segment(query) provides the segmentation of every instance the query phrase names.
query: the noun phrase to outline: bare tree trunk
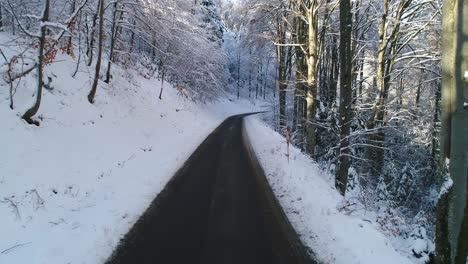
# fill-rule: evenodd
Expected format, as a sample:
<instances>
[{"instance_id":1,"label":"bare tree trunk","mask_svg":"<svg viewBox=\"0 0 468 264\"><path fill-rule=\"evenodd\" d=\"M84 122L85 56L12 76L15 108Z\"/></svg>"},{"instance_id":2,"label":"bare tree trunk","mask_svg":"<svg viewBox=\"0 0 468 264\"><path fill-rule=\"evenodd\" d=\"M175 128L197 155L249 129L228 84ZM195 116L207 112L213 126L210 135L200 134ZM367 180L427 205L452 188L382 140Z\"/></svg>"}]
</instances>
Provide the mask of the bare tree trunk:
<instances>
[{"instance_id":1,"label":"bare tree trunk","mask_svg":"<svg viewBox=\"0 0 468 264\"><path fill-rule=\"evenodd\" d=\"M86 54L89 59L90 47L90 41L89 22L89 18L87 13L85 11L85 36L86 50Z\"/></svg>"},{"instance_id":2,"label":"bare tree trunk","mask_svg":"<svg viewBox=\"0 0 468 264\"><path fill-rule=\"evenodd\" d=\"M135 27L135 23L136 23L134 19L132 19L132 27L133 25L130 35L131 33L130 42L129 51L129 55L128 60L130 60L126 63L129 63L131 61L133 52L134 51L135 43L135 32L134 34Z\"/></svg>"},{"instance_id":3,"label":"bare tree trunk","mask_svg":"<svg viewBox=\"0 0 468 264\"><path fill-rule=\"evenodd\" d=\"M468 109L465 105L465 101L468 96L468 88L463 76L468 68L468 41L466 37L462 37L468 29L468 19L465 15L468 10L467 1L453 0L444 5L443 11L442 72L442 124L440 136L440 159L439 166L443 169L449 159L448 170L442 170L440 175L445 176L446 172L454 183L438 201L438 214L436 236L436 263L452 263L461 264L466 262L468 249L468 148L468 125Z\"/></svg>"},{"instance_id":4,"label":"bare tree trunk","mask_svg":"<svg viewBox=\"0 0 468 264\"><path fill-rule=\"evenodd\" d=\"M240 97L240 60L241 62L240 56L240 52L239 50L237 57L237 99L241 98Z\"/></svg>"},{"instance_id":5,"label":"bare tree trunk","mask_svg":"<svg viewBox=\"0 0 468 264\"><path fill-rule=\"evenodd\" d=\"M270 62L269 58L268 60L267 58L266 71L265 69L264 80L263 97L264 101L266 98L267 83L268 79L268 73Z\"/></svg>"},{"instance_id":6,"label":"bare tree trunk","mask_svg":"<svg viewBox=\"0 0 468 264\"><path fill-rule=\"evenodd\" d=\"M103 46L104 34L104 0L99 0L99 30L100 30L99 34L99 38L98 55L95 69L95 73L94 80L92 86L92 88L88 96L88 100L92 105L94 102L94 100L97 89L99 78L101 65L102 55Z\"/></svg>"},{"instance_id":7,"label":"bare tree trunk","mask_svg":"<svg viewBox=\"0 0 468 264\"><path fill-rule=\"evenodd\" d=\"M72 37L71 35L68 39L67 53L69 56L72 52L72 45L73 47L72 41ZM73 0L71 4L70 15L71 15L75 12L76 8L76 0Z\"/></svg>"},{"instance_id":8,"label":"bare tree trunk","mask_svg":"<svg viewBox=\"0 0 468 264\"><path fill-rule=\"evenodd\" d=\"M400 110L403 105L404 101L403 103L404 85L404 81L405 75L406 74L402 73L399 79L398 85L397 88L397 93L398 99L397 110Z\"/></svg>"},{"instance_id":9,"label":"bare tree trunk","mask_svg":"<svg viewBox=\"0 0 468 264\"><path fill-rule=\"evenodd\" d=\"M14 81L12 77L12 60L8 60L6 56L0 47L0 53L4 59L7 64L8 64L8 68L6 74L8 78L7 84L8 83L10 84L9 93L9 98L10 102L9 106L12 111L14 108L14 85L13 83Z\"/></svg>"},{"instance_id":10,"label":"bare tree trunk","mask_svg":"<svg viewBox=\"0 0 468 264\"><path fill-rule=\"evenodd\" d=\"M25 121L31 124L39 125L39 122L31 119L38 111L41 103L43 83L43 77L44 57L44 53L46 38L46 34L47 30L46 26L42 25L41 26L40 30L39 45L38 58L39 62L38 69L38 79L36 99L35 103L30 109L26 111L22 117ZM49 20L49 16L50 0L45 0L43 12L41 20L43 24Z\"/></svg>"},{"instance_id":11,"label":"bare tree trunk","mask_svg":"<svg viewBox=\"0 0 468 264\"><path fill-rule=\"evenodd\" d=\"M369 134L369 139L368 158L370 161L371 168L375 173L378 178L381 174L384 166L384 145L385 135L382 130L385 113L385 104L388 96L387 89L387 85L385 82L386 53L388 42L387 31L387 19L389 7L389 0L384 0L384 9L379 30L379 39L377 64L377 87L379 91L379 97L375 105L375 111L368 125L368 129L375 129L375 132ZM377 184L378 180L375 178L370 182L374 185Z\"/></svg>"},{"instance_id":12,"label":"bare tree trunk","mask_svg":"<svg viewBox=\"0 0 468 264\"><path fill-rule=\"evenodd\" d=\"M276 97L276 88L278 85L278 71L279 73L278 66L280 65L276 65L275 78L275 88L273 90L273 95L275 99Z\"/></svg>"},{"instance_id":13,"label":"bare tree trunk","mask_svg":"<svg viewBox=\"0 0 468 264\"><path fill-rule=\"evenodd\" d=\"M260 66L258 63L257 68L256 84L255 95L255 99L258 99L259 88L259 84L260 78L259 80L260 76L259 78L260 74Z\"/></svg>"},{"instance_id":14,"label":"bare tree trunk","mask_svg":"<svg viewBox=\"0 0 468 264\"><path fill-rule=\"evenodd\" d=\"M72 76L74 79L76 75L79 69L79 68L81 61L81 42L81 26L82 20L81 22L82 16L81 10L80 12L78 24L78 55L76 67L74 72L72 75Z\"/></svg>"},{"instance_id":15,"label":"bare tree trunk","mask_svg":"<svg viewBox=\"0 0 468 264\"><path fill-rule=\"evenodd\" d=\"M349 152L350 154L349 144L350 128L353 114L352 103L352 64L353 57L351 51L352 17L350 0L341 0L340 3L340 117L339 121L340 127L340 143L338 167L335 179L335 186L343 196L345 195L348 178L348 172L350 165Z\"/></svg>"},{"instance_id":16,"label":"bare tree trunk","mask_svg":"<svg viewBox=\"0 0 468 264\"><path fill-rule=\"evenodd\" d=\"M285 70L286 65L284 64L285 58L284 59L285 56L284 47L277 47L278 51L277 50L278 64L279 64L278 69L278 84L279 106L279 127L281 132L286 126L286 91L287 87L286 78L286 68Z\"/></svg>"},{"instance_id":17,"label":"bare tree trunk","mask_svg":"<svg viewBox=\"0 0 468 264\"><path fill-rule=\"evenodd\" d=\"M296 72L295 95L295 114L294 112L296 122L294 122L293 126L293 130L298 130L297 137L298 144L302 149L304 148L303 141L304 143L305 125L305 116L304 114L305 100L307 89L307 82L308 66L306 62L306 54L301 47L295 47L296 65ZM296 22L296 43L307 43L307 24L301 19L297 19Z\"/></svg>"},{"instance_id":18,"label":"bare tree trunk","mask_svg":"<svg viewBox=\"0 0 468 264\"><path fill-rule=\"evenodd\" d=\"M252 86L252 73L251 64L249 67L249 89L248 87L249 93L249 98L251 98ZM249 51L249 56L252 57L252 48L250 48Z\"/></svg>"},{"instance_id":19,"label":"bare tree trunk","mask_svg":"<svg viewBox=\"0 0 468 264\"><path fill-rule=\"evenodd\" d=\"M442 194L439 198L437 206L437 215L436 236L435 240L436 244L436 254L435 258L437 264L444 264L451 263L450 253L451 249L449 241L448 220L449 192L447 191L446 193Z\"/></svg>"},{"instance_id":20,"label":"bare tree trunk","mask_svg":"<svg viewBox=\"0 0 468 264\"><path fill-rule=\"evenodd\" d=\"M13 16L11 16L11 23L12 31L12 35L16 35L16 24L15 20Z\"/></svg>"},{"instance_id":21,"label":"bare tree trunk","mask_svg":"<svg viewBox=\"0 0 468 264\"><path fill-rule=\"evenodd\" d=\"M463 213L464 214L460 229L459 231L457 245L457 249L455 259L455 263L460 264L466 264L466 261L468 257L468 205L467 207L468 202L468 198L465 201L465 209ZM467 196L466 194L468 190L464 190L466 198ZM468 174L464 177L468 177ZM468 120L467 118L465 121Z\"/></svg>"},{"instance_id":22,"label":"bare tree trunk","mask_svg":"<svg viewBox=\"0 0 468 264\"><path fill-rule=\"evenodd\" d=\"M0 3L0 31L3 31L3 15L2 8L3 10L1 2Z\"/></svg>"},{"instance_id":23,"label":"bare tree trunk","mask_svg":"<svg viewBox=\"0 0 468 264\"><path fill-rule=\"evenodd\" d=\"M117 37L118 25L116 19L117 19L118 7L118 1L114 2L114 6L112 23L111 32L111 39L108 64L106 78L104 81L105 83L109 83L111 78L111 66L113 62L114 58L114 54L115 42Z\"/></svg>"},{"instance_id":24,"label":"bare tree trunk","mask_svg":"<svg viewBox=\"0 0 468 264\"><path fill-rule=\"evenodd\" d=\"M93 15L91 32L90 37L89 46L87 51L88 59L88 67L92 65L94 54L94 50L95 36L97 20L99 13L100 15L100 10L101 0L98 1L98 6L95 14Z\"/></svg>"},{"instance_id":25,"label":"bare tree trunk","mask_svg":"<svg viewBox=\"0 0 468 264\"><path fill-rule=\"evenodd\" d=\"M440 146L438 138L440 134L440 130L441 98L441 85L438 81L435 93L435 104L433 116L432 141L431 155L432 159L431 162L432 172L433 170L432 176L428 183L437 182L439 179L436 177L440 174L438 172L440 171L438 159L440 155Z\"/></svg>"},{"instance_id":26,"label":"bare tree trunk","mask_svg":"<svg viewBox=\"0 0 468 264\"><path fill-rule=\"evenodd\" d=\"M452 261L457 264L466 263L468 248L468 159L468 107L464 105L468 100L468 90L467 79L464 79L468 71L468 39L466 35L468 31L468 1L457 0L452 2L455 4L454 8L456 37L452 47L455 51L452 60L455 64L452 72L452 67L442 68L444 72L447 72L453 76L452 86L442 88L442 98L448 99L444 94L451 89L449 97L451 101L450 106L450 110L451 118L450 122L451 128L450 135L450 165L449 172L453 182L453 186L450 193L449 214L449 237L451 245L451 253Z\"/></svg>"},{"instance_id":27,"label":"bare tree trunk","mask_svg":"<svg viewBox=\"0 0 468 264\"><path fill-rule=\"evenodd\" d=\"M152 47L150 47L152 51L152 61L155 62L156 60L156 48L155 50L156 44L156 36L153 35L152 40Z\"/></svg>"},{"instance_id":28,"label":"bare tree trunk","mask_svg":"<svg viewBox=\"0 0 468 264\"><path fill-rule=\"evenodd\" d=\"M424 79L424 68L422 68L421 71L420 80L418 84L416 98L415 103L417 107L420 107L420 97L421 93L422 83Z\"/></svg>"},{"instance_id":29,"label":"bare tree trunk","mask_svg":"<svg viewBox=\"0 0 468 264\"><path fill-rule=\"evenodd\" d=\"M279 130L283 135L283 129L286 128L286 90L288 85L287 82L287 76L288 68L287 63L288 57L286 47L279 44L276 48L276 55L278 70L277 74L278 78L278 86L279 108ZM286 44L286 35L287 25L285 21L281 18L277 18L276 27L277 43L282 44Z\"/></svg>"},{"instance_id":30,"label":"bare tree trunk","mask_svg":"<svg viewBox=\"0 0 468 264\"><path fill-rule=\"evenodd\" d=\"M363 92L364 74L364 62L365 64L364 57L364 49L361 56L361 61L360 65L359 74L358 94L357 96L360 102L362 103L363 101Z\"/></svg>"},{"instance_id":31,"label":"bare tree trunk","mask_svg":"<svg viewBox=\"0 0 468 264\"><path fill-rule=\"evenodd\" d=\"M291 132L294 133L296 132L298 127L298 123L297 121L299 117L299 95L299 91L296 84L296 86L294 90L293 114L292 127Z\"/></svg>"},{"instance_id":32,"label":"bare tree trunk","mask_svg":"<svg viewBox=\"0 0 468 264\"><path fill-rule=\"evenodd\" d=\"M409 6L412 0L400 0L397 7L396 14L392 21L394 26L390 32L389 28L390 22L388 19L389 13L389 0L384 0L384 7L379 32L378 59L377 74L377 85L379 92L379 96L373 108L373 115L368 123L368 128L376 130L369 135L369 140L368 157L377 177L383 174L385 149L385 132L384 128L386 124L387 115L386 104L388 97L390 86L391 76L397 55L397 47L400 37L400 22L406 10ZM392 180L386 177L383 180L388 184ZM377 183L376 178L373 183Z\"/></svg>"},{"instance_id":33,"label":"bare tree trunk","mask_svg":"<svg viewBox=\"0 0 468 264\"><path fill-rule=\"evenodd\" d=\"M261 60L259 71L259 82L258 95L262 96L262 92L263 84L262 86L263 76L262 78L263 74L263 60Z\"/></svg>"},{"instance_id":34,"label":"bare tree trunk","mask_svg":"<svg viewBox=\"0 0 468 264\"><path fill-rule=\"evenodd\" d=\"M161 87L159 95L159 99L162 100L162 96L164 85L164 80L166 71L164 67L163 67L162 71L161 82Z\"/></svg>"},{"instance_id":35,"label":"bare tree trunk","mask_svg":"<svg viewBox=\"0 0 468 264\"><path fill-rule=\"evenodd\" d=\"M10 104L9 106L12 111L14 108L14 86L11 74L12 72L12 63L11 59L8 63L8 68L7 72L8 78L10 82L10 86L9 93ZM5 58L6 60L6 56L4 56ZM2 53L3 55L3 52Z\"/></svg>"},{"instance_id":36,"label":"bare tree trunk","mask_svg":"<svg viewBox=\"0 0 468 264\"><path fill-rule=\"evenodd\" d=\"M314 1L306 12L306 16L308 23L308 49L307 60L308 68L307 85L308 87L306 99L307 103L306 124L306 151L309 155L313 156L315 155L316 135L316 129L315 120L317 93L316 87L317 67L317 22L318 16Z\"/></svg>"},{"instance_id":37,"label":"bare tree trunk","mask_svg":"<svg viewBox=\"0 0 468 264\"><path fill-rule=\"evenodd\" d=\"M338 41L336 36L332 36L331 58L332 59L331 64L331 66L329 78L329 86L327 97L327 101L330 108L336 103L337 91L338 82L339 76L339 64L338 45Z\"/></svg>"}]
</instances>

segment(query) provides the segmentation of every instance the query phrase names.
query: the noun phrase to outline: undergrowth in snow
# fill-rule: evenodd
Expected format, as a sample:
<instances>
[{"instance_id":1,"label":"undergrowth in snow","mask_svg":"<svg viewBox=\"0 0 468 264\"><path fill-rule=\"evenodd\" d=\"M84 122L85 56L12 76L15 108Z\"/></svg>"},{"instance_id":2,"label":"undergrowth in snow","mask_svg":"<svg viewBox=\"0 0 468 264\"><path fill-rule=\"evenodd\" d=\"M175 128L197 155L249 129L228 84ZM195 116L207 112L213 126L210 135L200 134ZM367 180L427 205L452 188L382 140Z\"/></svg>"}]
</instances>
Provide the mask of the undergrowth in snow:
<instances>
[{"instance_id":1,"label":"undergrowth in snow","mask_svg":"<svg viewBox=\"0 0 468 264\"><path fill-rule=\"evenodd\" d=\"M290 147L290 158L288 162L286 140L263 123L254 117L249 117L246 121L246 128L252 144L272 188L289 219L307 247L313 251L319 261L323 263L367 263L371 264L380 263L424 263L429 257L423 255L433 250L423 227L414 227L414 231L405 239L391 232L391 228L396 226L386 222L396 221L396 218L385 214L385 210L381 213L368 210L356 200L344 199L335 189L333 176L319 169L317 164L295 147ZM420 254L420 258L416 258L414 254Z\"/></svg>"}]
</instances>

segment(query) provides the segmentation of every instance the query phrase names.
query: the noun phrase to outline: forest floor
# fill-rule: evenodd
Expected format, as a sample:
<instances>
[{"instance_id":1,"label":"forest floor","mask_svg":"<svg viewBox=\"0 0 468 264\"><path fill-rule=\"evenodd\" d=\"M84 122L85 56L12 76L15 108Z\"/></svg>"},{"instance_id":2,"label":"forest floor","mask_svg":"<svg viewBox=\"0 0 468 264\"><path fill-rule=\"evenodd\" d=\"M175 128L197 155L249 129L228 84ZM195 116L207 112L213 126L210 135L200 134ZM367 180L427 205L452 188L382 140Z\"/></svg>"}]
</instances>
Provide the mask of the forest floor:
<instances>
[{"instance_id":1,"label":"forest floor","mask_svg":"<svg viewBox=\"0 0 468 264\"><path fill-rule=\"evenodd\" d=\"M351 193L344 199L336 190L334 186L334 176L320 169L318 165L298 149L292 146L289 147L289 161L287 155L288 151L286 141L281 135L275 133L256 117L252 116L246 119L246 130L252 145L265 171L266 176L283 209L305 245L313 250L318 260L324 263L351 264L356 263L383 264L402 263L425 263L428 259L427 252L431 252L431 246L428 242L423 230L418 229L406 239L388 230L388 226L383 225L379 219L380 215L376 212L369 210ZM420 258L416 258L414 253L421 254Z\"/></svg>"}]
</instances>

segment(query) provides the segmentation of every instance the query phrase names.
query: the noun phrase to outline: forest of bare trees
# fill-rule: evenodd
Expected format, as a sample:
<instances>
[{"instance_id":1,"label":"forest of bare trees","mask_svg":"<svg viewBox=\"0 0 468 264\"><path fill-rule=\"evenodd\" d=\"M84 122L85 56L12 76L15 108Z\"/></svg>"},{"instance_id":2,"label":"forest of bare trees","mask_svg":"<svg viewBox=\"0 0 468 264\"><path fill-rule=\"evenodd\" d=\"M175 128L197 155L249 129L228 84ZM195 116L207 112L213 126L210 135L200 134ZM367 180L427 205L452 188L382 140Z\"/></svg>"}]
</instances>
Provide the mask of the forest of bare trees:
<instances>
[{"instance_id":1,"label":"forest of bare trees","mask_svg":"<svg viewBox=\"0 0 468 264\"><path fill-rule=\"evenodd\" d=\"M93 68L87 101L93 104L101 82L112 83L114 66L137 69L145 78L157 77L187 90L193 100L206 101L232 91L233 97L268 102L272 113L271 126L282 135L291 130L292 142L325 170L335 176L335 186L351 205L356 198L369 210L379 212L382 226L392 226L404 221L398 235L407 236L415 229L424 228L429 240L435 241L435 263L464 263L468 250L467 193L467 100L467 21L462 15L468 7L463 0L276 0L201 1L169 0L68 0L58 1L0 0L0 30L10 34L23 43L24 50L15 54L4 52L10 43L0 45L5 82L9 85L9 108L16 109L15 94L23 77L38 74L34 104L20 116L29 124L41 125L37 117L44 89L49 89L54 77L44 75L44 69L55 62L58 52L72 57L76 63L75 75L81 64ZM164 92L161 88L158 99L164 100Z\"/></svg>"},{"instance_id":2,"label":"forest of bare trees","mask_svg":"<svg viewBox=\"0 0 468 264\"><path fill-rule=\"evenodd\" d=\"M463 9L461 1L423 0L385 0L381 1L285 0L253 1L245 0L240 3L231 2L224 5L222 14L233 29L241 35L238 53L244 54L243 64L237 66L245 87L251 87L253 69L270 67L270 72L258 76L265 82L274 83L267 92L273 96L273 110L276 114L271 124L281 133L285 133L287 127L291 127L295 144L307 153L325 169L335 175L336 187L343 196L347 191L375 211L385 211L382 223L388 224L400 217L411 226L424 227L432 239L437 237L435 261L448 264L456 258L458 264L466 259L466 205L466 159L466 134L460 126L467 127L466 110L463 118L463 92L466 99L466 85L459 83L455 85L459 91L451 106L461 112L453 117L455 121L447 121L444 116L451 111L444 107L444 95L450 94L447 74L445 64L441 63L441 56L453 55L444 59L455 68L462 55L453 56L456 32L454 25L442 27L442 16L457 17L456 9ZM453 180L459 177L457 194L446 193L449 179L446 175L447 144L457 144L457 164L452 175ZM451 21L462 30L463 16ZM457 140L445 138L451 133L457 135ZM402 230L401 236L408 235L409 230ZM446 126L453 126L458 126L455 132ZM254 96L246 92L244 96Z\"/></svg>"},{"instance_id":3,"label":"forest of bare trees","mask_svg":"<svg viewBox=\"0 0 468 264\"><path fill-rule=\"evenodd\" d=\"M81 63L94 68L94 75L88 98L89 102L93 104L99 81L104 73L103 82L108 83L112 82L112 65L116 63L124 67L140 64L145 68L147 77L158 76L171 82L188 88L194 98L205 100L216 95L226 84L224 68L218 66L225 64L226 58L221 48L223 27L215 15L213 3L198 4L191 1L123 1L89 0L47 1L20 1L4 0L0 2L1 18L1 30L8 32L27 43L21 53L8 56L3 53L5 61L9 68L7 82L11 84L10 108L14 108L15 83L38 68L38 80L35 104L22 117L29 123L40 124L34 118L40 107L43 84L43 70L46 65L54 63L58 52L66 53L76 59L77 66L74 76ZM33 61L32 66L25 67L29 60Z\"/></svg>"}]
</instances>

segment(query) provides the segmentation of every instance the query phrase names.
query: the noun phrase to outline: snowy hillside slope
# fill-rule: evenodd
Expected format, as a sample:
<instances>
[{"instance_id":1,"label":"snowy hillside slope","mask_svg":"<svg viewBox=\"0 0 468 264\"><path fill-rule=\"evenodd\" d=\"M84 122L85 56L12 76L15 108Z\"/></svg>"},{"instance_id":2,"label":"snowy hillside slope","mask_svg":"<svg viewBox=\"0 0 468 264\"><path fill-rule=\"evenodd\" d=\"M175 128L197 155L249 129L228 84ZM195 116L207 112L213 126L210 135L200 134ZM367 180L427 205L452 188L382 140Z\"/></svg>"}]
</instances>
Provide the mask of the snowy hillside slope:
<instances>
[{"instance_id":1,"label":"snowy hillside slope","mask_svg":"<svg viewBox=\"0 0 468 264\"><path fill-rule=\"evenodd\" d=\"M350 204L339 195L334 186L334 180L332 176L318 168L317 164L295 147L290 147L290 161L286 158L287 148L285 139L254 117L248 117L245 122L248 136L275 194L292 224L307 247L311 248L322 263L350 264L365 263L371 264L380 263L384 264L423 263L428 259L423 258L417 259L412 257L413 251L420 253L432 251L425 240L416 238L403 241L395 237L387 236L377 224L373 213L365 210L357 210L358 206Z\"/></svg>"},{"instance_id":2,"label":"snowy hillside slope","mask_svg":"<svg viewBox=\"0 0 468 264\"><path fill-rule=\"evenodd\" d=\"M15 111L8 108L8 85L0 79L0 264L27 264L102 263L110 254L121 238L203 139L226 117L233 114L255 110L249 102L233 103L226 99L206 105L192 102L166 83L162 100L158 99L161 82L156 79L145 79L133 70L124 70L114 65L113 81L108 85L100 81L95 105L89 104L86 97L90 88L92 68L82 67L75 78L70 77L76 65L69 57L59 56L56 63L46 67L46 76L52 77L53 91L45 90L38 118L41 123L39 127L28 125L19 117L32 102L37 82L33 73L22 79L15 97Z\"/></svg>"}]
</instances>

